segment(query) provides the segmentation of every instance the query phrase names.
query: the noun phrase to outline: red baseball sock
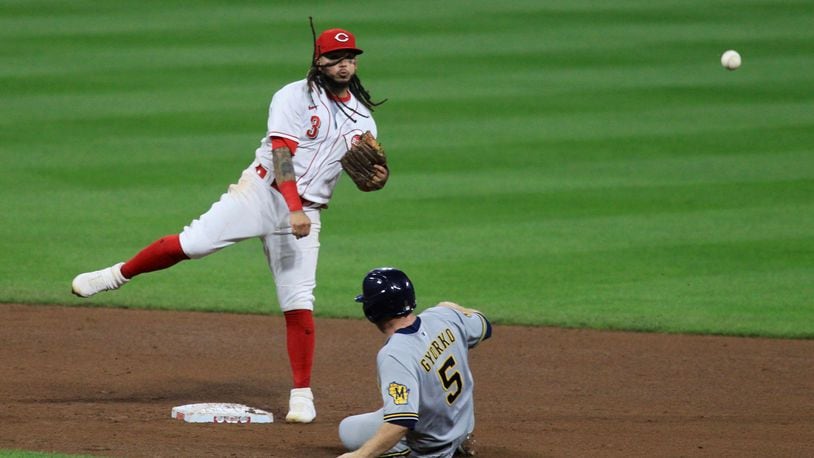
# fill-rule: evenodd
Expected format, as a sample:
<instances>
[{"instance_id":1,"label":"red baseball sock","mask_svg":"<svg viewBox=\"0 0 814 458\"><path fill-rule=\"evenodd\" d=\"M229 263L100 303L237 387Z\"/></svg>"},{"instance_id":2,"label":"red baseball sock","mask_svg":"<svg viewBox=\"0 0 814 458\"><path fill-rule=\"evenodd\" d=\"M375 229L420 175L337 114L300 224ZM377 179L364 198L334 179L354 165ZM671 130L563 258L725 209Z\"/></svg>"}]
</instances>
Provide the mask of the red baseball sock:
<instances>
[{"instance_id":1,"label":"red baseball sock","mask_svg":"<svg viewBox=\"0 0 814 458\"><path fill-rule=\"evenodd\" d=\"M140 274L168 268L181 261L189 258L183 251L180 244L179 234L162 237L143 249L131 259L124 264L121 269L122 275L128 279Z\"/></svg>"},{"instance_id":2,"label":"red baseball sock","mask_svg":"<svg viewBox=\"0 0 814 458\"><path fill-rule=\"evenodd\" d=\"M301 309L284 312L286 322L287 342L287 348L294 381L294 388L303 388L310 387L312 366L315 344L314 323L312 311L308 310Z\"/></svg>"}]
</instances>

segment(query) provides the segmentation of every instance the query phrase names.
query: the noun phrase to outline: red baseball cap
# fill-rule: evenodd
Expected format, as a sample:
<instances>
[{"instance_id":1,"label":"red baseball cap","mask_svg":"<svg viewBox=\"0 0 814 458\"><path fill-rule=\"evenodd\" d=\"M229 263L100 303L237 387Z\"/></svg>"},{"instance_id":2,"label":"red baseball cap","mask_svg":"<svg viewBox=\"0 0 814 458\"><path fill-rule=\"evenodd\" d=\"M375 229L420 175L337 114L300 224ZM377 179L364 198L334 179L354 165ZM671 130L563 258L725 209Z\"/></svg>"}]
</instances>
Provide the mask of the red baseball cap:
<instances>
[{"instance_id":1,"label":"red baseball cap","mask_svg":"<svg viewBox=\"0 0 814 458\"><path fill-rule=\"evenodd\" d=\"M356 47L356 40L354 35L347 30L336 28L323 31L317 39L315 52L317 57L330 52L338 50L346 50L351 51L357 54L362 54L364 51Z\"/></svg>"}]
</instances>

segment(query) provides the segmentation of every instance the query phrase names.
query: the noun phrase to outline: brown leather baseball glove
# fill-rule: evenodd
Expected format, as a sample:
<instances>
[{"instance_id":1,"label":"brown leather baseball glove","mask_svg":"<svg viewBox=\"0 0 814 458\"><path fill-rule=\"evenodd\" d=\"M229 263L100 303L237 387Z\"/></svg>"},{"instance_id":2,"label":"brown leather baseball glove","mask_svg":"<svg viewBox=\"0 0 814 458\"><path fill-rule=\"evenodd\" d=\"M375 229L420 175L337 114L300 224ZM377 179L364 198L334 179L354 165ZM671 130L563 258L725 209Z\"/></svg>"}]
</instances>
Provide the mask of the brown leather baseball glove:
<instances>
[{"instance_id":1,"label":"brown leather baseball glove","mask_svg":"<svg viewBox=\"0 0 814 458\"><path fill-rule=\"evenodd\" d=\"M384 186L384 182L374 182L373 178L375 174L374 165L379 165L387 168L387 158L383 148L369 130L360 137L359 141L352 146L341 159L340 162L344 170L351 178L359 189L366 192L380 189Z\"/></svg>"}]
</instances>

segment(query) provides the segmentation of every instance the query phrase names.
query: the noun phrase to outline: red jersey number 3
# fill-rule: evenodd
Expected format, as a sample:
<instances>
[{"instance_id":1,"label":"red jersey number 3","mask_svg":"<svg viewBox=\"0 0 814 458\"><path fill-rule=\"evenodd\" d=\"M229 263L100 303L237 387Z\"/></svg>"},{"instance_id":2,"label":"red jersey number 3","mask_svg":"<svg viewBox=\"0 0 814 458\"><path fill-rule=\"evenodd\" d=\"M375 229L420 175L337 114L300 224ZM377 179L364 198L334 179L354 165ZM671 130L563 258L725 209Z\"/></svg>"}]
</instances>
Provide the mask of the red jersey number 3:
<instances>
[{"instance_id":1,"label":"red jersey number 3","mask_svg":"<svg viewBox=\"0 0 814 458\"><path fill-rule=\"evenodd\" d=\"M311 124L311 128L306 133L307 137L311 139L315 139L318 135L321 122L319 116L312 116L310 119Z\"/></svg>"}]
</instances>

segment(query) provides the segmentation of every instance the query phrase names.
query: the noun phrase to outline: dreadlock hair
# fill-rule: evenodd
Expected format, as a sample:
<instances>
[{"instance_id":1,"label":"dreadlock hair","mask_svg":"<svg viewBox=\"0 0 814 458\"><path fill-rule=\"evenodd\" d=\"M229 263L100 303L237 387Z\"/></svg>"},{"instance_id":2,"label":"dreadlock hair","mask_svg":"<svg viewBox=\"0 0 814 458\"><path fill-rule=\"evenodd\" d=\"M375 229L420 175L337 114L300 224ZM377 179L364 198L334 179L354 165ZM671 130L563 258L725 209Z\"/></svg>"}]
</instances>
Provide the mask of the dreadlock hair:
<instances>
[{"instance_id":1,"label":"dreadlock hair","mask_svg":"<svg viewBox=\"0 0 814 458\"><path fill-rule=\"evenodd\" d=\"M348 89L361 103L371 111L373 111L373 108L382 104L387 101L387 99L377 102L373 101L369 93L362 84L362 83L356 74L351 79ZM321 72L320 67L315 61L309 70L307 76L308 85L319 87L324 90L328 90L325 75Z\"/></svg>"},{"instance_id":2,"label":"dreadlock hair","mask_svg":"<svg viewBox=\"0 0 814 458\"><path fill-rule=\"evenodd\" d=\"M317 63L319 56L317 55L316 42L316 34L312 19L309 15L309 20L311 28L313 40L313 50L311 65L307 74L307 80L310 87L315 88L320 88L328 92L328 84L325 80L325 76L321 70L321 66ZM349 83L348 89L368 110L373 111L373 107L383 104L387 99L377 102L373 101L368 91L366 90L358 76L354 74ZM355 110L342 103L344 106L357 114Z\"/></svg>"}]
</instances>

